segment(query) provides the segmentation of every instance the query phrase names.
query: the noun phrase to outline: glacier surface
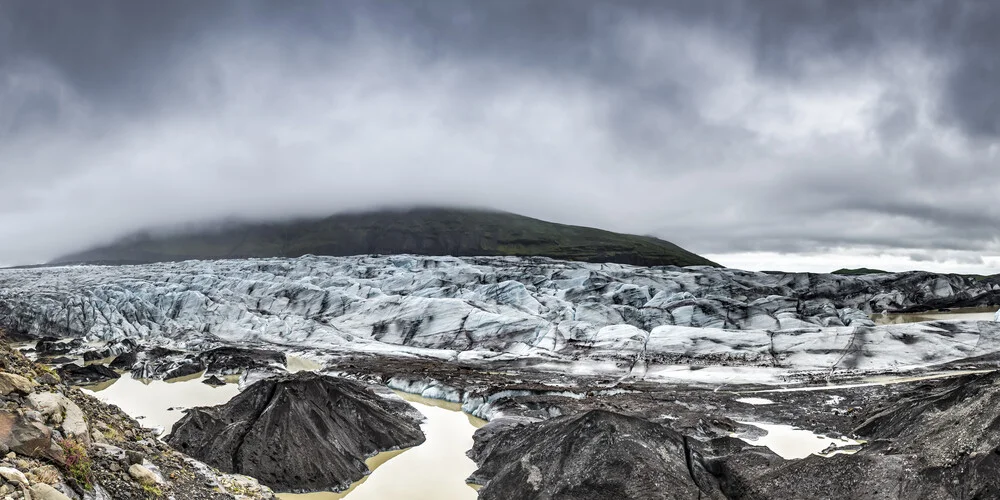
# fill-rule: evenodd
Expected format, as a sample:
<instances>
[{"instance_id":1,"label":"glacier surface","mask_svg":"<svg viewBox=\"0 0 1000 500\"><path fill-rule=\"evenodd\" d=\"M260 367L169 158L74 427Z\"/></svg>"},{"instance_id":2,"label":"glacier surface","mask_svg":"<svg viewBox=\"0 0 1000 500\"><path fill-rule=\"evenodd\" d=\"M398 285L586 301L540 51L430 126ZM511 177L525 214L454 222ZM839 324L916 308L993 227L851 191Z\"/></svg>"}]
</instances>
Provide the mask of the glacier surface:
<instances>
[{"instance_id":1,"label":"glacier surface","mask_svg":"<svg viewBox=\"0 0 1000 500\"><path fill-rule=\"evenodd\" d=\"M431 358L468 362L531 361L533 366L571 372L582 361L595 372L638 377L684 377L675 367L686 365L746 366L808 371L880 371L932 365L991 353L1000 349L1000 325L994 322L939 322L877 326L867 316L873 312L988 304L996 300L1000 284L958 276L919 273L849 276L797 273L762 273L704 267L643 267L558 261L544 258L464 258L401 256L314 257L180 262L118 267L80 266L0 270L0 328L36 337L55 336L110 341L125 339L183 348L222 344L266 344L291 348Z\"/></svg>"}]
</instances>

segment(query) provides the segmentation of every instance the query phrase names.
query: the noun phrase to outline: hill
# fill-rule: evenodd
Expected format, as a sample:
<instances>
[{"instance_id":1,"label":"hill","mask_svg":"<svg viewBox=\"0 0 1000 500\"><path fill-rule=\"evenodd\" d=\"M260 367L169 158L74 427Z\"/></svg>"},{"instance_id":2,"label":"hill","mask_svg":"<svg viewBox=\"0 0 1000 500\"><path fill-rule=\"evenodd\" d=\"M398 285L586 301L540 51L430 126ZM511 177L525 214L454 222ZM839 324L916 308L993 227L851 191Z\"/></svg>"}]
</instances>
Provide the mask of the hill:
<instances>
[{"instance_id":1,"label":"hill","mask_svg":"<svg viewBox=\"0 0 1000 500\"><path fill-rule=\"evenodd\" d=\"M333 215L325 218L266 223L243 223L222 228L158 236L150 234L133 235L108 245L61 257L49 264L87 263L132 264L180 260L261 257L296 257L308 254L335 256L370 254L400 254L474 256L539 256L591 262L612 262L647 266L660 265L718 265L669 242L652 237L622 234L598 229L553 223L509 213L478 210L436 209L427 208Z\"/></svg>"},{"instance_id":2,"label":"hill","mask_svg":"<svg viewBox=\"0 0 1000 500\"><path fill-rule=\"evenodd\" d=\"M852 276L874 274L889 274L889 272L882 270L866 268L857 268L851 269L847 268L843 268L832 272L831 274Z\"/></svg>"}]
</instances>

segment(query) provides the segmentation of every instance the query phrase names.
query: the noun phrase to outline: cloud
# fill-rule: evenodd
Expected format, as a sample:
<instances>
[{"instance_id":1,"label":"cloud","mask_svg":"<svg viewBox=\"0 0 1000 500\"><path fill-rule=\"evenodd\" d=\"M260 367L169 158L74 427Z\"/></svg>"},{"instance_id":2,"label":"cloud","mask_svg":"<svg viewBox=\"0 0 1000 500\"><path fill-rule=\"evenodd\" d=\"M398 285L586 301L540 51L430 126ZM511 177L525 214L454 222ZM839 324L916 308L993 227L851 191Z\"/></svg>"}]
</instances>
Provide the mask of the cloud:
<instances>
[{"instance_id":1,"label":"cloud","mask_svg":"<svg viewBox=\"0 0 1000 500\"><path fill-rule=\"evenodd\" d=\"M1000 209L993 201L1000 184L992 170L997 158L997 86L979 85L991 81L989 50L999 44L985 23L998 7L947 2L732 2L728 3L553 1L465 2L131 2L106 0L74 3L0 1L0 181L6 197L0 213L0 263L32 263L146 227L205 222L231 217L280 218L386 205L441 204L487 206L559 221L660 236L697 251L719 255L836 252L848 247L870 256L886 252L908 263L944 251L953 262L988 268L999 248Z\"/></svg>"}]
</instances>

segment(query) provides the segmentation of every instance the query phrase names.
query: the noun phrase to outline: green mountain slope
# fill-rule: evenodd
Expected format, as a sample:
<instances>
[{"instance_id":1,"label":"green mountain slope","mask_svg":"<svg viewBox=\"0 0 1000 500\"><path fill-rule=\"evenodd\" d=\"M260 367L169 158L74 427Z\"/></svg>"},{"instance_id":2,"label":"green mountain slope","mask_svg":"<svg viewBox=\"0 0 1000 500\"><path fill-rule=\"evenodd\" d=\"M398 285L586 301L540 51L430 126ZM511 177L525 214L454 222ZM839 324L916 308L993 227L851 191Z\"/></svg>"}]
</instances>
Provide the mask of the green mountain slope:
<instances>
[{"instance_id":1,"label":"green mountain slope","mask_svg":"<svg viewBox=\"0 0 1000 500\"><path fill-rule=\"evenodd\" d=\"M888 272L882 270L867 268L843 268L832 272L832 274L853 276L871 274L888 274Z\"/></svg>"},{"instance_id":2,"label":"green mountain slope","mask_svg":"<svg viewBox=\"0 0 1000 500\"><path fill-rule=\"evenodd\" d=\"M671 243L652 237L621 234L592 228L557 224L509 213L475 210L438 209L415 209L403 211L385 211L336 215L324 218L275 223L240 224L223 229L165 236L136 235L103 247L88 250L56 259L52 264L83 263L129 264L179 260L258 257L295 257L307 254L338 256L366 254L402 254L471 256L482 255L544 256L561 259L594 262L613 262L641 265L718 265Z\"/></svg>"}]
</instances>

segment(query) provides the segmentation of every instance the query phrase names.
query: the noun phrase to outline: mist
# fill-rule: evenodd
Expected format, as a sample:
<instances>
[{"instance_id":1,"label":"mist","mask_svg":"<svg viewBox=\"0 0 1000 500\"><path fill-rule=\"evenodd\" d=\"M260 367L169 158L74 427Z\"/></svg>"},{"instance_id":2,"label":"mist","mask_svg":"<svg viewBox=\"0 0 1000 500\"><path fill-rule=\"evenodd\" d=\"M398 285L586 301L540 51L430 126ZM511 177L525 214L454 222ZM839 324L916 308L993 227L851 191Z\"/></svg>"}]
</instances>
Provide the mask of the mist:
<instances>
[{"instance_id":1,"label":"mist","mask_svg":"<svg viewBox=\"0 0 1000 500\"><path fill-rule=\"evenodd\" d=\"M1000 186L995 170L1000 130L1000 71L981 60L1000 40L982 25L984 19L1000 19L999 6L931 2L859 4L845 10L842 3L732 2L725 7L637 2L430 2L420 5L385 2L171 2L0 2L0 184L6 197L0 211L0 264L32 264L151 227L160 230L230 220L274 220L377 208L425 205L494 208L553 221L661 237L735 268L824 270L866 265L989 273L998 272L1000 210L994 200Z\"/></svg>"}]
</instances>

